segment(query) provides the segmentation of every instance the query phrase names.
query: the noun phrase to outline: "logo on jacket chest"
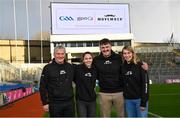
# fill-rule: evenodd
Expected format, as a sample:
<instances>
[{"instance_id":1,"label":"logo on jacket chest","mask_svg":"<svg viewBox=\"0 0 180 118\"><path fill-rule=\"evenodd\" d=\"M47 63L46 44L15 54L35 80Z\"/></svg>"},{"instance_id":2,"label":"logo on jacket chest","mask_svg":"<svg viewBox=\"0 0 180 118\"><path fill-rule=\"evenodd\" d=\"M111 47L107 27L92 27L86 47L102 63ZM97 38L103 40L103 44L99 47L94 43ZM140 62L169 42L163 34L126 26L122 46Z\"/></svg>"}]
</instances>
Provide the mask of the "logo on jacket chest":
<instances>
[{"instance_id":1,"label":"logo on jacket chest","mask_svg":"<svg viewBox=\"0 0 180 118\"><path fill-rule=\"evenodd\" d=\"M88 77L92 77L92 74L90 73L85 73L85 75L83 76Z\"/></svg>"},{"instance_id":2,"label":"logo on jacket chest","mask_svg":"<svg viewBox=\"0 0 180 118\"><path fill-rule=\"evenodd\" d=\"M109 60L108 60L103 63L106 65L111 64L113 63Z\"/></svg>"},{"instance_id":3,"label":"logo on jacket chest","mask_svg":"<svg viewBox=\"0 0 180 118\"><path fill-rule=\"evenodd\" d=\"M133 74L132 71L128 71L124 74L127 75L132 75Z\"/></svg>"},{"instance_id":4,"label":"logo on jacket chest","mask_svg":"<svg viewBox=\"0 0 180 118\"><path fill-rule=\"evenodd\" d=\"M60 75L66 74L66 71L64 70L60 70Z\"/></svg>"}]
</instances>

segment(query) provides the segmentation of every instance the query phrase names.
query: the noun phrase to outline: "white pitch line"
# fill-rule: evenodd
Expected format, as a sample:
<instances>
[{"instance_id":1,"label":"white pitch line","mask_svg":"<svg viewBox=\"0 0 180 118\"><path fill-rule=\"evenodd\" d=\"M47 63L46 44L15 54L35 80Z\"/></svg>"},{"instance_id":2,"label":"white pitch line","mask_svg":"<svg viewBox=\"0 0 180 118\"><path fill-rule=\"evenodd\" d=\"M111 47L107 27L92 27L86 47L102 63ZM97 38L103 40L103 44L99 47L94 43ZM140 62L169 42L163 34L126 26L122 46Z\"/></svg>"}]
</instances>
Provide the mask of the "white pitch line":
<instances>
[{"instance_id":1,"label":"white pitch line","mask_svg":"<svg viewBox=\"0 0 180 118\"><path fill-rule=\"evenodd\" d=\"M163 96L170 95L180 95L179 93L171 93L167 94L149 94L153 96L158 96L158 95L162 96L165 95Z\"/></svg>"},{"instance_id":2,"label":"white pitch line","mask_svg":"<svg viewBox=\"0 0 180 118\"><path fill-rule=\"evenodd\" d=\"M147 113L155 117L162 118L164 118L162 116L149 112Z\"/></svg>"}]
</instances>

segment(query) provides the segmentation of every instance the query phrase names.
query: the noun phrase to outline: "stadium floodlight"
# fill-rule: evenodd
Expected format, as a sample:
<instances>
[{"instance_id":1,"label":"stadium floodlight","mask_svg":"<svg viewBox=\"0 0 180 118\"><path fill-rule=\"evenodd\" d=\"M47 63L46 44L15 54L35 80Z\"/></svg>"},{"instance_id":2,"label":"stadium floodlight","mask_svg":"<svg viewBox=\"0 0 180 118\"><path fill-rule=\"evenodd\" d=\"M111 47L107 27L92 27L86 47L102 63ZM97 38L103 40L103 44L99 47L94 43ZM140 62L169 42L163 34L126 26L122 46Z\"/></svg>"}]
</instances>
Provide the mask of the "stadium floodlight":
<instances>
[{"instance_id":1,"label":"stadium floodlight","mask_svg":"<svg viewBox=\"0 0 180 118\"><path fill-rule=\"evenodd\" d=\"M14 15L13 13L14 17L14 38L16 42L15 41L16 45L15 51L16 57L16 64L17 62L17 56L18 58L17 53L17 27L16 22L17 24L16 19L16 7L15 0L13 0L13 11ZM12 62L11 61L11 63L12 63Z\"/></svg>"},{"instance_id":2,"label":"stadium floodlight","mask_svg":"<svg viewBox=\"0 0 180 118\"><path fill-rule=\"evenodd\" d=\"M41 36L41 63L43 63L43 44L42 39L43 41L42 32L42 0L38 1L40 2L40 30L41 34L40 32Z\"/></svg>"},{"instance_id":3,"label":"stadium floodlight","mask_svg":"<svg viewBox=\"0 0 180 118\"><path fill-rule=\"evenodd\" d=\"M26 18L27 22L26 20L27 24L27 31L28 45L28 62L30 65L30 44L29 39L30 41L29 30L29 18L28 5L28 0L26 0Z\"/></svg>"}]
</instances>

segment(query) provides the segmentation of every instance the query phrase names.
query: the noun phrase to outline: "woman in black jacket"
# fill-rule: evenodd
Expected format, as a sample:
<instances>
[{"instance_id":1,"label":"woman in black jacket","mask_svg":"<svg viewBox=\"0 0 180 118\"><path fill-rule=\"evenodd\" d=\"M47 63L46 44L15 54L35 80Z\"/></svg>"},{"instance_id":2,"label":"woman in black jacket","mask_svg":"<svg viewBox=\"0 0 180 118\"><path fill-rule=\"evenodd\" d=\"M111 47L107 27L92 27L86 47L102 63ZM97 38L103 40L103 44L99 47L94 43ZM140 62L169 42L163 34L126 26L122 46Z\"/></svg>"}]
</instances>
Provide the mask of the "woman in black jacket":
<instances>
[{"instance_id":1,"label":"woman in black jacket","mask_svg":"<svg viewBox=\"0 0 180 118\"><path fill-rule=\"evenodd\" d=\"M74 80L76 84L76 105L77 109L78 117L96 117L96 94L95 90L96 80L96 72L95 68L92 64L93 60L93 56L92 53L88 52L84 52L82 56L82 64L78 65L75 65L75 78Z\"/></svg>"},{"instance_id":2,"label":"woman in black jacket","mask_svg":"<svg viewBox=\"0 0 180 118\"><path fill-rule=\"evenodd\" d=\"M122 66L122 73L124 84L124 90L125 106L126 112L128 117L147 117L148 107L147 109L148 93L149 80L147 74L147 73L141 66L142 64L137 57L132 47L128 46L125 46L122 50L123 63Z\"/></svg>"}]
</instances>

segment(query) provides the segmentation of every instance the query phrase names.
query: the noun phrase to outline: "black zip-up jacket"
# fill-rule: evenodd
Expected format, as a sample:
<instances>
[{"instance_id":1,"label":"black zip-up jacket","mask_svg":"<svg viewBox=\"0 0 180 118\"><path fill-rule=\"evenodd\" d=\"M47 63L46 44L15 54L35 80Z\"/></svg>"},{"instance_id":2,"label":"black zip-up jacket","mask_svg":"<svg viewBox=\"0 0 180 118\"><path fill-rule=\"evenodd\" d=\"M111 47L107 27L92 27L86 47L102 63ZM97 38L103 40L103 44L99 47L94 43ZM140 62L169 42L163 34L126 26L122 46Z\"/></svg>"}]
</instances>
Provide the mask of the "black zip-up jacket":
<instances>
[{"instance_id":1,"label":"black zip-up jacket","mask_svg":"<svg viewBox=\"0 0 180 118\"><path fill-rule=\"evenodd\" d=\"M94 66L90 67L92 68L88 68L83 64L79 65L75 65L75 78L74 80L76 84L76 99L79 100L88 102L95 101L96 99L95 87L96 83L96 71Z\"/></svg>"},{"instance_id":2,"label":"black zip-up jacket","mask_svg":"<svg viewBox=\"0 0 180 118\"><path fill-rule=\"evenodd\" d=\"M49 64L46 65L43 69L40 82L40 92L42 104L45 105L49 103L53 103L65 101L73 99L73 93L72 82L74 78L74 69L72 65L66 62L63 63L65 64L58 64L54 59L53 62Z\"/></svg>"},{"instance_id":3,"label":"black zip-up jacket","mask_svg":"<svg viewBox=\"0 0 180 118\"><path fill-rule=\"evenodd\" d=\"M123 82L121 76L120 78L120 73L121 69L120 69L122 62L121 56L120 55L115 53L116 52L111 51L111 56L107 58L105 58L102 54L102 52L98 57L97 55L94 59L94 64L97 70L97 79L99 80L100 92L108 93L112 93L121 92L123 91Z\"/></svg>"},{"instance_id":4,"label":"black zip-up jacket","mask_svg":"<svg viewBox=\"0 0 180 118\"><path fill-rule=\"evenodd\" d=\"M141 66L142 65L141 63L135 64L133 63L127 64L126 60L122 65L122 72L124 83L124 95L125 99L139 99L140 97L141 101L141 105L142 107L146 107L146 102L148 101L149 85L149 79L147 73Z\"/></svg>"}]
</instances>

